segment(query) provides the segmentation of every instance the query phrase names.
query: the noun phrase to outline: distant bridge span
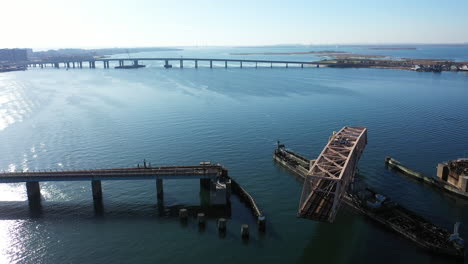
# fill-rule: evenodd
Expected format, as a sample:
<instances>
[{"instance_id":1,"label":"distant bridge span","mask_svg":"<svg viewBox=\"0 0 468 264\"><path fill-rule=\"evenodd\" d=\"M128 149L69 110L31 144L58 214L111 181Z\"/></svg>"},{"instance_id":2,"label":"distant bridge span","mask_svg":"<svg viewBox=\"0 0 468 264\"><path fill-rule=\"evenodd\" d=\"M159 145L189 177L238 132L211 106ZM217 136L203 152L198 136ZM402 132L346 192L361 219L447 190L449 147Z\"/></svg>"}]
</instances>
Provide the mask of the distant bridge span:
<instances>
[{"instance_id":1,"label":"distant bridge span","mask_svg":"<svg viewBox=\"0 0 468 264\"><path fill-rule=\"evenodd\" d=\"M267 60L245 59L232 59L212 58L178 57L161 57L157 58L153 57L141 57L139 58L107 58L91 59L65 58L57 60L51 60L31 61L27 63L27 66L32 67L36 67L38 66L42 68L50 65L55 68L60 68L61 65L66 68L83 68L83 62L87 62L90 68L96 68L96 62L102 63L103 68L110 68L110 62L119 64L115 66L124 66L126 62L128 65L139 65L139 62L144 61L162 61L166 67L171 65L170 62L179 62L179 67L183 69L185 61L194 62L195 68L198 68L198 62L209 62L209 67L213 69L213 62L224 62L224 67L227 68L229 61L231 67L233 63L238 63L239 67L242 68L244 63L255 63L255 67L257 67L259 63L264 64L269 64L271 68L274 65L281 65L287 68L291 65L295 65L303 68L304 65L317 67L332 64L334 63L318 61L303 61L281 60Z\"/></svg>"},{"instance_id":2,"label":"distant bridge span","mask_svg":"<svg viewBox=\"0 0 468 264\"><path fill-rule=\"evenodd\" d=\"M341 200L354 176L358 162L367 142L367 129L362 127L344 127L339 132L332 135L328 143L314 163L311 167L306 177L304 184L298 212L298 217L327 222L333 222L340 205Z\"/></svg>"}]
</instances>

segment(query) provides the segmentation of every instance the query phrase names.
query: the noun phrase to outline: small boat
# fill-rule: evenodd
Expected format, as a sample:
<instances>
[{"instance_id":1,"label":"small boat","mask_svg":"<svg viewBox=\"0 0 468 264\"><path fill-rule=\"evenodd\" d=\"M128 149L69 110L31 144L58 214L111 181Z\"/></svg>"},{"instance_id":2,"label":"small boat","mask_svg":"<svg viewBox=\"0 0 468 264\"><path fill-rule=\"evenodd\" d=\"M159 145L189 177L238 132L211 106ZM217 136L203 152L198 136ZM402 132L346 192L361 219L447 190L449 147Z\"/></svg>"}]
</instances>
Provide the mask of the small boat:
<instances>
[{"instance_id":1,"label":"small boat","mask_svg":"<svg viewBox=\"0 0 468 264\"><path fill-rule=\"evenodd\" d=\"M137 64L135 65L127 65L119 66L115 66L115 69L133 69L146 67L146 65Z\"/></svg>"},{"instance_id":2,"label":"small boat","mask_svg":"<svg viewBox=\"0 0 468 264\"><path fill-rule=\"evenodd\" d=\"M464 258L464 242L458 233L459 222L455 224L454 232L450 233L445 229L439 227L394 202L389 198L371 189L360 179L356 177L350 188L344 196L343 203L350 208L366 216L396 233L414 242L419 246L435 253ZM306 158L289 150L282 144L278 142L278 146L273 153L273 159L280 164L293 172L299 176L304 180L310 167L315 161Z\"/></svg>"}]
</instances>

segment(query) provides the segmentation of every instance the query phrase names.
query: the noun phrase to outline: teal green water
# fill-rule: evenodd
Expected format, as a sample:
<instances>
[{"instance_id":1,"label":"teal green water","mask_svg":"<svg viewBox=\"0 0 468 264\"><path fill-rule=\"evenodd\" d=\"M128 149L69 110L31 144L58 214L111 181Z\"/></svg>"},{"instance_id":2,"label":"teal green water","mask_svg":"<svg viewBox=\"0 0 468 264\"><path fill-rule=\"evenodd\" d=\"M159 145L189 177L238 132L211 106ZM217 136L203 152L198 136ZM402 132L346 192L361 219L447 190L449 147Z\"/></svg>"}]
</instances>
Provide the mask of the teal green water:
<instances>
[{"instance_id":1,"label":"teal green water","mask_svg":"<svg viewBox=\"0 0 468 264\"><path fill-rule=\"evenodd\" d=\"M347 125L368 126L369 142L359 165L361 177L372 187L443 227L450 229L455 221L462 221L461 234L468 239L467 201L456 199L384 169L384 157L389 155L426 174L435 175L437 162L468 156L468 74L446 72L439 74L377 69L285 68L222 67L209 69L208 64L194 70L187 62L185 68L165 70L156 62L143 69L122 71L111 69L35 69L24 72L1 73L0 81L0 170L67 169L134 166L145 158L155 165L196 164L201 161L219 162L229 169L229 173L254 196L266 214L268 222L266 235L261 235L253 228L251 239L246 243L240 239L240 224L254 222L246 208L234 199L226 238L219 238L215 226L215 219L209 219L206 230L200 232L193 218L185 227L168 211L171 206L200 204L198 181L165 181L165 209L162 213L156 205L155 184L149 181L125 181L103 182L104 213L95 215L89 182L41 183L43 199L41 211L29 211L24 184L0 184L0 263L266 263L450 263L450 259L432 255L343 207L333 225L295 218L302 185L289 173L274 164L271 155L278 138L294 150L313 158L321 152L331 132ZM229 57L232 49L220 48L149 54L155 56ZM311 59L305 56L282 56L288 59ZM452 49L440 54L456 54Z\"/></svg>"}]
</instances>

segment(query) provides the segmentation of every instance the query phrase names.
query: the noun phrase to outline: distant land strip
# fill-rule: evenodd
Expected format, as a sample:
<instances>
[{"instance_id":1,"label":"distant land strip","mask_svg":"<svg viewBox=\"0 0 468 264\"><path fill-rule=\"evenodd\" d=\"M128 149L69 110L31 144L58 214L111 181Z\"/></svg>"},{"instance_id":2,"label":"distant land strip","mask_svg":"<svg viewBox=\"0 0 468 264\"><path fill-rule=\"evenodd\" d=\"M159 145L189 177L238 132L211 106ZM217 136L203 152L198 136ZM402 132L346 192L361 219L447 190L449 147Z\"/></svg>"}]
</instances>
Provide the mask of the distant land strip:
<instances>
[{"instance_id":1,"label":"distant land strip","mask_svg":"<svg viewBox=\"0 0 468 264\"><path fill-rule=\"evenodd\" d=\"M344 53L348 53L344 51L329 51L325 50L323 51L315 51L295 52L263 52L243 53L229 53L229 55L292 55L311 54L336 54L340 53L340 54Z\"/></svg>"},{"instance_id":2,"label":"distant land strip","mask_svg":"<svg viewBox=\"0 0 468 264\"><path fill-rule=\"evenodd\" d=\"M355 49L358 50L417 50L417 48L413 47L375 47L373 48L367 48Z\"/></svg>"}]
</instances>

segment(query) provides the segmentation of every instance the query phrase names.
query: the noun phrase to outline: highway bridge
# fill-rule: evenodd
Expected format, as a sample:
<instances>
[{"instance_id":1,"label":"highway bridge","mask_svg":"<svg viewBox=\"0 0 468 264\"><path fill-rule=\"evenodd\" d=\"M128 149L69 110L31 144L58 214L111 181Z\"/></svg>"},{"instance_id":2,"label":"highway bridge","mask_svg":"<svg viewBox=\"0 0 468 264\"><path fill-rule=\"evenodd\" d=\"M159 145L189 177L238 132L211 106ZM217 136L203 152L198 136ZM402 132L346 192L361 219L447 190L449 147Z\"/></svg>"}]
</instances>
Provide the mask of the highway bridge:
<instances>
[{"instance_id":1,"label":"highway bridge","mask_svg":"<svg viewBox=\"0 0 468 264\"><path fill-rule=\"evenodd\" d=\"M133 66L141 65L140 62L149 61L160 61L164 63L164 67L168 68L172 67L172 63L178 63L179 68L184 68L184 62L193 62L195 68L198 68L200 62L204 62L211 68L213 68L213 62L221 62L225 69L229 66L233 66L235 64L241 68L245 66L244 63L249 63L257 67L261 65L269 67L280 66L288 68L291 65L298 67L310 66L317 67L328 65L333 63L318 61L304 61L282 60L267 60L245 59L232 59L212 58L178 57L180 58L172 57L163 57L159 58L147 57L142 57L140 58L104 58L88 60L78 60L74 58L69 60L64 59L58 60L45 60L27 63L27 67L39 67L43 68L48 66L56 68L60 68L62 66L66 68L83 68L83 64L88 64L89 68L96 68L96 63L100 64L101 62L103 68L110 68L112 62L112 66L116 66L121 67L126 65L129 66L135 65Z\"/></svg>"}]
</instances>

